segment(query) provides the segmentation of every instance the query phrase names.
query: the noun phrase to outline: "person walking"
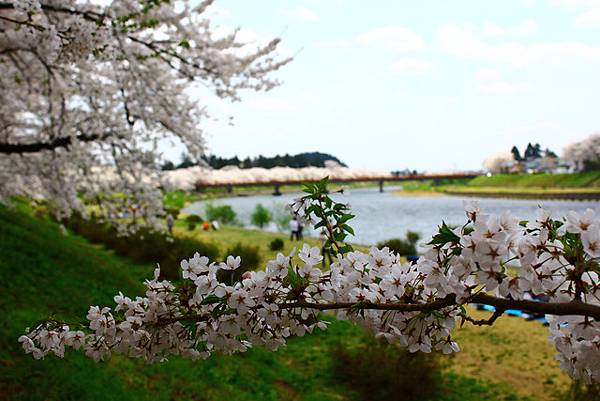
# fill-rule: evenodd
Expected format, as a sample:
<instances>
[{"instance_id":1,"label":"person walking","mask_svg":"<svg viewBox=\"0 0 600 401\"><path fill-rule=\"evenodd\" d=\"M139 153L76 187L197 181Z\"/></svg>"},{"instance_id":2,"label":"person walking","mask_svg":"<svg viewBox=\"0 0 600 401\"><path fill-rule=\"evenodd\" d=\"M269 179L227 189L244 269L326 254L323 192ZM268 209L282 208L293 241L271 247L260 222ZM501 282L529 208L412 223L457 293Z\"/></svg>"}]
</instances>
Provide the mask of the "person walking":
<instances>
[{"instance_id":1,"label":"person walking","mask_svg":"<svg viewBox=\"0 0 600 401\"><path fill-rule=\"evenodd\" d=\"M300 238L298 237L299 223L296 216L289 222L289 227L291 232L290 237L290 241L293 241L294 239L298 240Z\"/></svg>"},{"instance_id":2,"label":"person walking","mask_svg":"<svg viewBox=\"0 0 600 401\"><path fill-rule=\"evenodd\" d=\"M327 236L325 228L321 228L319 235L319 239L321 247L321 254L323 257L323 266L327 266L325 265L326 257L330 266L332 263L332 258L331 251L325 248L325 244L327 240Z\"/></svg>"},{"instance_id":3,"label":"person walking","mask_svg":"<svg viewBox=\"0 0 600 401\"><path fill-rule=\"evenodd\" d=\"M169 234L170 235L172 235L173 234L174 218L171 214L167 214L166 221L167 226Z\"/></svg>"}]
</instances>

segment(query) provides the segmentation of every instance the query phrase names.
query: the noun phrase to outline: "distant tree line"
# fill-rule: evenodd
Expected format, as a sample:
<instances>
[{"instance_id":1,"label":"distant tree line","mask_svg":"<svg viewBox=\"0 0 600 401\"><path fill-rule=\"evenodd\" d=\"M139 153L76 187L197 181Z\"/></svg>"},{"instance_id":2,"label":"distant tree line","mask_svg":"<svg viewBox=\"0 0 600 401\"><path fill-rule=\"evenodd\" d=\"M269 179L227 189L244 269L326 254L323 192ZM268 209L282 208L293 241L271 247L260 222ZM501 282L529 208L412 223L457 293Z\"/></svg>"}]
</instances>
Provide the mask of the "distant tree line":
<instances>
[{"instance_id":1,"label":"distant tree line","mask_svg":"<svg viewBox=\"0 0 600 401\"><path fill-rule=\"evenodd\" d=\"M529 142L522 157L517 146L513 146L511 150L514 160L519 161L519 162L524 161L536 159L544 157L558 158L558 155L554 152L547 148L544 150L542 150L541 145L537 142L534 146Z\"/></svg>"},{"instance_id":2,"label":"distant tree line","mask_svg":"<svg viewBox=\"0 0 600 401\"><path fill-rule=\"evenodd\" d=\"M267 157L260 155L253 158L248 157L242 160L236 156L231 158L224 158L212 155L202 157L202 161L211 167L217 169L227 166L236 166L243 169L257 167L267 168L280 167L286 167L299 168L312 166L313 167L325 167L325 161L333 161L344 167L348 167L336 157L329 154L317 152L307 152L294 155L284 154L286 155L277 155L273 157ZM168 161L162 165L162 170L171 170L195 166L201 164L194 161L189 155L184 153L181 157L181 162L178 164Z\"/></svg>"}]
</instances>

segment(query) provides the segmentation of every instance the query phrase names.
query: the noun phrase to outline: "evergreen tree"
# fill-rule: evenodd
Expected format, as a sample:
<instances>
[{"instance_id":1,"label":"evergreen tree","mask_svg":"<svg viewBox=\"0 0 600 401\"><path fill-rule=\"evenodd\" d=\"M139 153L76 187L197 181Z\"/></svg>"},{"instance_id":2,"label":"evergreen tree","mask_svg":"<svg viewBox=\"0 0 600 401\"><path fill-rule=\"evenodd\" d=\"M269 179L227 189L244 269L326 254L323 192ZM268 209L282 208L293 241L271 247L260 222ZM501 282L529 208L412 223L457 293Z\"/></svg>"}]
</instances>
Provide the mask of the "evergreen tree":
<instances>
[{"instance_id":1,"label":"evergreen tree","mask_svg":"<svg viewBox=\"0 0 600 401\"><path fill-rule=\"evenodd\" d=\"M513 155L514 160L518 161L522 161L523 160L517 147L515 146L512 147L511 152Z\"/></svg>"},{"instance_id":2,"label":"evergreen tree","mask_svg":"<svg viewBox=\"0 0 600 401\"><path fill-rule=\"evenodd\" d=\"M189 155L185 153L182 153L181 156L181 161L177 166L177 168L187 168L196 165L196 163L194 163Z\"/></svg>"}]
</instances>

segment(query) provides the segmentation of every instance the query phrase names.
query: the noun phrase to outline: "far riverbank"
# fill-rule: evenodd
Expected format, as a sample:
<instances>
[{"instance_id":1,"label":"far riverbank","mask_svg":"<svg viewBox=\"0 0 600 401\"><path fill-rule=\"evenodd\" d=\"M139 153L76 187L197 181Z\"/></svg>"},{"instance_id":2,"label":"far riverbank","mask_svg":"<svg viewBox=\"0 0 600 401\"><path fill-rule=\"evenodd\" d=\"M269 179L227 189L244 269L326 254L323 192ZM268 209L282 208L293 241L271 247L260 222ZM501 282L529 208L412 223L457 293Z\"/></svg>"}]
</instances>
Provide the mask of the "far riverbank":
<instances>
[{"instance_id":1,"label":"far riverbank","mask_svg":"<svg viewBox=\"0 0 600 401\"><path fill-rule=\"evenodd\" d=\"M596 201L600 200L600 171L590 172L567 174L504 174L489 176L482 176L469 180L465 180L460 182L446 183L425 182L421 183L408 183L396 194L406 196L414 193L421 195L428 193L467 197L495 198L554 200L585 200Z\"/></svg>"},{"instance_id":2,"label":"far riverbank","mask_svg":"<svg viewBox=\"0 0 600 401\"><path fill-rule=\"evenodd\" d=\"M583 200L596 201L600 200L600 171L568 174L504 174L489 176L482 176L472 179L460 179L436 181L432 180L402 182L400 191L397 191L399 182L385 182L383 190L387 193L392 192L396 195L412 197L424 197L448 195L452 196L509 199L552 200ZM230 193L226 188L213 188L200 192L173 191L165 194L165 202L168 207L180 209L195 202L235 197L271 197L274 191L272 186L258 186L234 187ZM379 184L369 182L344 184L351 192L358 189L374 188ZM294 185L282 185L279 190L284 195L301 193L302 185ZM343 186L333 183L331 190L336 191ZM280 197L272 197L274 201Z\"/></svg>"},{"instance_id":3,"label":"far riverbank","mask_svg":"<svg viewBox=\"0 0 600 401\"><path fill-rule=\"evenodd\" d=\"M492 198L527 199L554 200L573 200L600 201L600 190L595 189L589 190L584 188L580 190L568 189L538 189L492 188L451 188L449 189L444 189L443 193L447 195L467 197Z\"/></svg>"}]
</instances>

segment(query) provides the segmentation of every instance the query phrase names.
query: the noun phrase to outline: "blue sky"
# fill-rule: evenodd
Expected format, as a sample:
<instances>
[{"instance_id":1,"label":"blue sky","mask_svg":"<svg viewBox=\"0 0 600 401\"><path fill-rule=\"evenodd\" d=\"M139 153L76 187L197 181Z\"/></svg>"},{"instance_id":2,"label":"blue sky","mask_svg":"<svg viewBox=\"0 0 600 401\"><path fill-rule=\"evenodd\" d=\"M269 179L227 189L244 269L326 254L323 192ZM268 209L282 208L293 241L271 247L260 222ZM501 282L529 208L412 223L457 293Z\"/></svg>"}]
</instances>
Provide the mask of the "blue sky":
<instances>
[{"instance_id":1,"label":"blue sky","mask_svg":"<svg viewBox=\"0 0 600 401\"><path fill-rule=\"evenodd\" d=\"M516 145L523 149L528 142L537 142L560 153L562 146L600 130L600 0L436 0L407 1L315 0L280 1L217 0L211 11L215 22L224 27L242 27L244 39L259 42L278 35L282 38L282 55L295 55L294 61L276 74L283 85L267 93L246 93L241 103L232 105L201 97L218 120L205 125L210 152L222 156L251 156L319 150L333 154L353 167L387 170L408 168L429 171L478 169L485 157ZM177 160L179 151L173 149L165 154ZM227 125L227 115L234 115L234 126Z\"/></svg>"}]
</instances>

